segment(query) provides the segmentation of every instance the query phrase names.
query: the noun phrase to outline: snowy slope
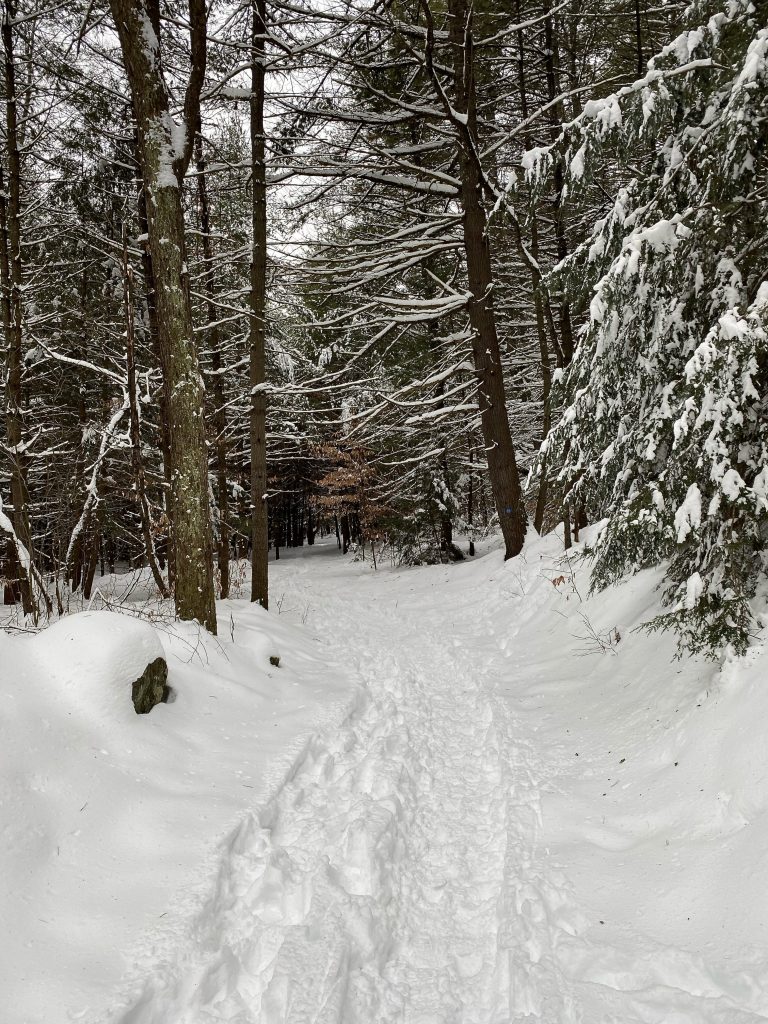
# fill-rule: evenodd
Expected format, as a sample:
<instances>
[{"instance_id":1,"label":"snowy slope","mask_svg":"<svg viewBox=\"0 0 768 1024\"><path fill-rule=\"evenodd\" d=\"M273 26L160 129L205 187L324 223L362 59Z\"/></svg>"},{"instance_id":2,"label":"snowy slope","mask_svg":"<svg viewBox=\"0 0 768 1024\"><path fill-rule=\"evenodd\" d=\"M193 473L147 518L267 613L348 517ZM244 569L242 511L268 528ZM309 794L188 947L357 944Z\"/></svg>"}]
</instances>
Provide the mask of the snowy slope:
<instances>
[{"instance_id":1,"label":"snowy slope","mask_svg":"<svg viewBox=\"0 0 768 1024\"><path fill-rule=\"evenodd\" d=\"M245 602L220 602L221 638L204 638L194 626L159 621L158 628L126 615L100 611L69 616L35 637L0 635L0 677L4 696L0 714L0 996L2 1024L56 1024L90 1015L102 1022L127 970L151 971L159 950L172 948L198 911L216 873L221 843L252 806L280 785L313 731L344 716L352 692L343 672L330 671L325 643ZM142 717L134 715L129 685L164 648L175 700ZM280 668L269 665L272 653L280 656Z\"/></svg>"},{"instance_id":2,"label":"snowy slope","mask_svg":"<svg viewBox=\"0 0 768 1024\"><path fill-rule=\"evenodd\" d=\"M459 566L373 571L322 548L273 566L272 591L283 612L266 620L284 655L288 641L303 653L291 682L310 691L307 724L331 688L336 716L350 679L358 684L350 716L316 732L280 784L238 792L235 763L244 753L247 728L200 767L214 776L196 781L193 800L167 793L166 811L206 863L182 862L166 880L150 874L160 817L144 820L139 844L113 839L147 909L123 935L113 914L101 942L113 966L81 993L75 968L56 984L67 1013L34 1018L18 1000L10 1023L76 1019L92 1024L278 1024L461 1024L541 1021L545 1024L746 1024L768 1019L768 902L762 877L768 846L768 747L761 736L768 705L766 658L760 645L741 663L675 662L672 638L632 631L657 610L656 575L649 572L588 600L588 569L563 562L554 538L530 541L522 558L504 564L498 551ZM141 745L177 742L191 732L206 746L200 705L183 718L181 699L145 718L159 731ZM47 896L75 934L96 908ZM244 661L220 676L219 700L242 688ZM160 929L149 917L173 893L178 908ZM228 817L240 821L214 854L211 840ZM231 601L223 612L247 618L245 606ZM296 724L275 730L281 738L302 735ZM269 699L268 678L260 675L258 701ZM57 955L54 942L44 950L43 968ZM260 752L262 766L277 750Z\"/></svg>"}]
</instances>

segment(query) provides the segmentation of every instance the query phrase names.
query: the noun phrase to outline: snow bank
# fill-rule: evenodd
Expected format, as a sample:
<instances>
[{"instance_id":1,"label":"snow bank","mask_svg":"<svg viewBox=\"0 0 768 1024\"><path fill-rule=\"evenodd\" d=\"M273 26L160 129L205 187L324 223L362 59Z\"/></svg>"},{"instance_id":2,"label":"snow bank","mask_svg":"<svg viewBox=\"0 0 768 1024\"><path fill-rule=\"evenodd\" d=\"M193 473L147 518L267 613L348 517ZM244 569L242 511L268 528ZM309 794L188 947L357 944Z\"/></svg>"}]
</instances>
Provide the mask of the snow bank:
<instances>
[{"instance_id":1,"label":"snow bank","mask_svg":"<svg viewBox=\"0 0 768 1024\"><path fill-rule=\"evenodd\" d=\"M511 712L535 729L541 796L538 863L549 875L557 868L565 878L554 901L577 911L581 925L546 936L557 948L557 969L564 973L585 1020L695 1024L765 1020L768 1014L768 907L763 880L768 854L768 749L762 732L768 713L768 655L761 637L746 657L729 659L722 667L690 656L676 662L674 637L637 630L659 612L660 571L647 571L588 599L589 568L577 560L562 563L545 540L528 547L528 580L537 561L540 580L530 582L529 599L540 607L520 631L525 646L512 652L516 679L503 687Z\"/></svg>"},{"instance_id":2,"label":"snow bank","mask_svg":"<svg viewBox=\"0 0 768 1024\"><path fill-rule=\"evenodd\" d=\"M165 656L158 632L147 621L104 611L92 611L65 617L32 638L6 641L16 658L30 663L33 677L40 680L47 690L40 694L48 707L53 702L71 715L105 730L105 736L115 729L135 726L135 714L131 698L131 685L152 661Z\"/></svg>"},{"instance_id":3,"label":"snow bank","mask_svg":"<svg viewBox=\"0 0 768 1024\"><path fill-rule=\"evenodd\" d=\"M658 613L661 571L648 571L590 598L588 567L549 538L531 538L520 557L505 563L499 550L463 564L373 571L321 549L279 561L271 576L278 616L233 600L219 605L222 638L213 642L186 625L160 635L177 701L132 718L113 705L118 676L101 675L108 695L96 714L77 704L74 664L102 627L97 620L70 620L45 637L2 640L2 664L14 674L2 712L4 876L10 883L0 913L9 928L0 955L5 1017L9 1024L171 1024L236 1021L240 1024L369 1024L539 1022L545 1024L755 1024L768 1018L768 908L763 881L768 854L768 748L761 733L768 711L768 661L762 636L747 656L718 665L689 657L675 662L675 637L637 630ZM117 672L131 674L135 652L154 650L148 626L103 620ZM351 699L350 673L362 684Z\"/></svg>"},{"instance_id":4,"label":"snow bank","mask_svg":"<svg viewBox=\"0 0 768 1024\"><path fill-rule=\"evenodd\" d=\"M125 976L152 964L188 925L214 882L222 844L252 806L279 785L315 729L341 717L350 697L343 671L328 672L327 655L305 632L244 602L219 602L222 636L214 640L190 624L157 621L156 627L132 615L101 611L68 616L36 636L0 636L0 675L3 697L0 707L0 876L0 986L3 1024L56 1024L73 1019L104 1020ZM173 701L139 717L133 710L130 685L158 655L167 658ZM280 656L280 668L269 664L272 655Z\"/></svg>"}]
</instances>

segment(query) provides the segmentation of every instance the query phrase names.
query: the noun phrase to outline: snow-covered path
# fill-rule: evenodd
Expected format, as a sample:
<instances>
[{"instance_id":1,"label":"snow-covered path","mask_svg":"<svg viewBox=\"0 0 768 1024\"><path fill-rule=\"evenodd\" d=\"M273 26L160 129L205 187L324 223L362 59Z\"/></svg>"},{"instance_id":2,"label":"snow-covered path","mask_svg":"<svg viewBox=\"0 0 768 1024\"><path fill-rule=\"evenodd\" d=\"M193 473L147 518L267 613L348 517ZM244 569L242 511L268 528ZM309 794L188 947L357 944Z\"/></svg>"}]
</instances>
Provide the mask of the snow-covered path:
<instances>
[{"instance_id":1,"label":"snow-covered path","mask_svg":"<svg viewBox=\"0 0 768 1024\"><path fill-rule=\"evenodd\" d=\"M510 573L490 597L487 584L448 586L448 570L407 576L354 577L342 566L314 573L311 559L279 566L284 607L295 609L319 637L333 638L331 658L360 681L355 709L339 729L316 736L268 804L243 822L224 855L217 886L189 938L153 973L141 997L117 1018L120 1024L507 1024L640 1024L750 1024L765 1019L763 988L754 977L720 978L697 956L644 939L599 943L570 882L542 839L542 805L562 750L543 750L536 731L547 716L518 714L508 695L525 663L516 624L516 589L527 584ZM549 594L540 589L527 596L525 622Z\"/></svg>"},{"instance_id":2,"label":"snow-covered path","mask_svg":"<svg viewBox=\"0 0 768 1024\"><path fill-rule=\"evenodd\" d=\"M154 980L123 1023L220 1021L330 1024L339 1021L428 1024L508 1021L535 1012L553 1020L568 1020L555 971L548 971L540 921L556 909L539 883L534 853L539 793L524 742L517 736L506 705L493 697L493 665L486 642L476 643L483 626L463 606L447 617L445 605L428 606L422 589L388 607L381 588L350 594L293 565L286 602L300 608L318 632L336 637L334 654L362 683L357 707L339 731L314 741L269 805L242 825L224 862L218 887L184 963L170 963Z\"/></svg>"}]
</instances>

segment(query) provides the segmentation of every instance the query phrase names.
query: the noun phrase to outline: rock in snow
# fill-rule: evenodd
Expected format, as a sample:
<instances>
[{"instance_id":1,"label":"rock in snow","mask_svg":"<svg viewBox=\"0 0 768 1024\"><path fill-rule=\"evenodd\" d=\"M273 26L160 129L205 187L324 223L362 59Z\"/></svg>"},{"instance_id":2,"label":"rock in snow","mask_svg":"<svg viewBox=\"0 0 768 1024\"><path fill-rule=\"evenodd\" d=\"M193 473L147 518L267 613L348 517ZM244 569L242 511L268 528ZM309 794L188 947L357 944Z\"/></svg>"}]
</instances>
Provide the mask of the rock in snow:
<instances>
[{"instance_id":1,"label":"rock in snow","mask_svg":"<svg viewBox=\"0 0 768 1024\"><path fill-rule=\"evenodd\" d=\"M51 688L50 700L69 702L72 711L103 722L123 720L132 714L133 686L142 709L148 711L162 699L163 671L159 666L147 673L148 667L159 661L165 666L163 648L157 631L145 620L106 611L93 611L67 616L27 641L16 641L17 653L21 644L30 647L31 661L38 666L41 676L47 679Z\"/></svg>"},{"instance_id":2,"label":"rock in snow","mask_svg":"<svg viewBox=\"0 0 768 1024\"><path fill-rule=\"evenodd\" d=\"M145 668L140 677L132 683L132 697L135 710L139 714L149 713L152 709L166 698L168 691L166 683L167 677L167 664L162 656L155 659Z\"/></svg>"}]
</instances>

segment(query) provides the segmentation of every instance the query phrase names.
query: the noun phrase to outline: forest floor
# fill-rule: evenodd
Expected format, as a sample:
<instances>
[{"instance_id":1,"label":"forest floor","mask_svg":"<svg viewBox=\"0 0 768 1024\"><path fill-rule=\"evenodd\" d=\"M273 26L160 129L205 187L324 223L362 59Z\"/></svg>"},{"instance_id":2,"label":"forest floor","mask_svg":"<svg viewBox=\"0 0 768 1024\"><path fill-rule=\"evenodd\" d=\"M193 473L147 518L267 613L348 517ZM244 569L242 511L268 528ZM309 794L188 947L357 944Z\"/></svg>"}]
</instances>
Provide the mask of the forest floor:
<instances>
[{"instance_id":1,"label":"forest floor","mask_svg":"<svg viewBox=\"0 0 768 1024\"><path fill-rule=\"evenodd\" d=\"M178 700L146 717L157 725L131 738L140 760L158 767L164 740L181 766L160 799L147 799L130 822L144 833L136 851L124 841L107 850L98 814L87 842L113 861L124 858L123 874L101 879L85 847L75 859L96 897L100 934L84 939L88 913L60 893L67 876L39 859L35 913L59 913L68 925L53 936L28 926L29 960L10 957L15 976L9 1024L53 1024L70 1019L102 1024L521 1024L748 1024L768 1020L768 751L763 737L768 701L764 648L719 666L692 658L674 661L674 639L633 629L658 611L657 575L650 572L588 599L588 567L562 559L555 538L529 542L522 557L505 564L497 550L458 565L400 569L350 561L325 542L271 566L271 616L233 600L219 606L231 686L245 674L235 648L281 652L281 665L236 704L213 712L219 723L193 724L201 708L182 708L192 689L226 674L212 644L206 671L163 634ZM69 934L72 958L91 957L90 967L55 973L56 944ZM35 985L35 969L49 981L38 1001L22 994L21 982ZM190 748L207 780L188 787ZM102 969L94 969L89 942L101 945ZM277 733L262 728L268 705ZM38 793L51 785L38 770Z\"/></svg>"}]
</instances>

